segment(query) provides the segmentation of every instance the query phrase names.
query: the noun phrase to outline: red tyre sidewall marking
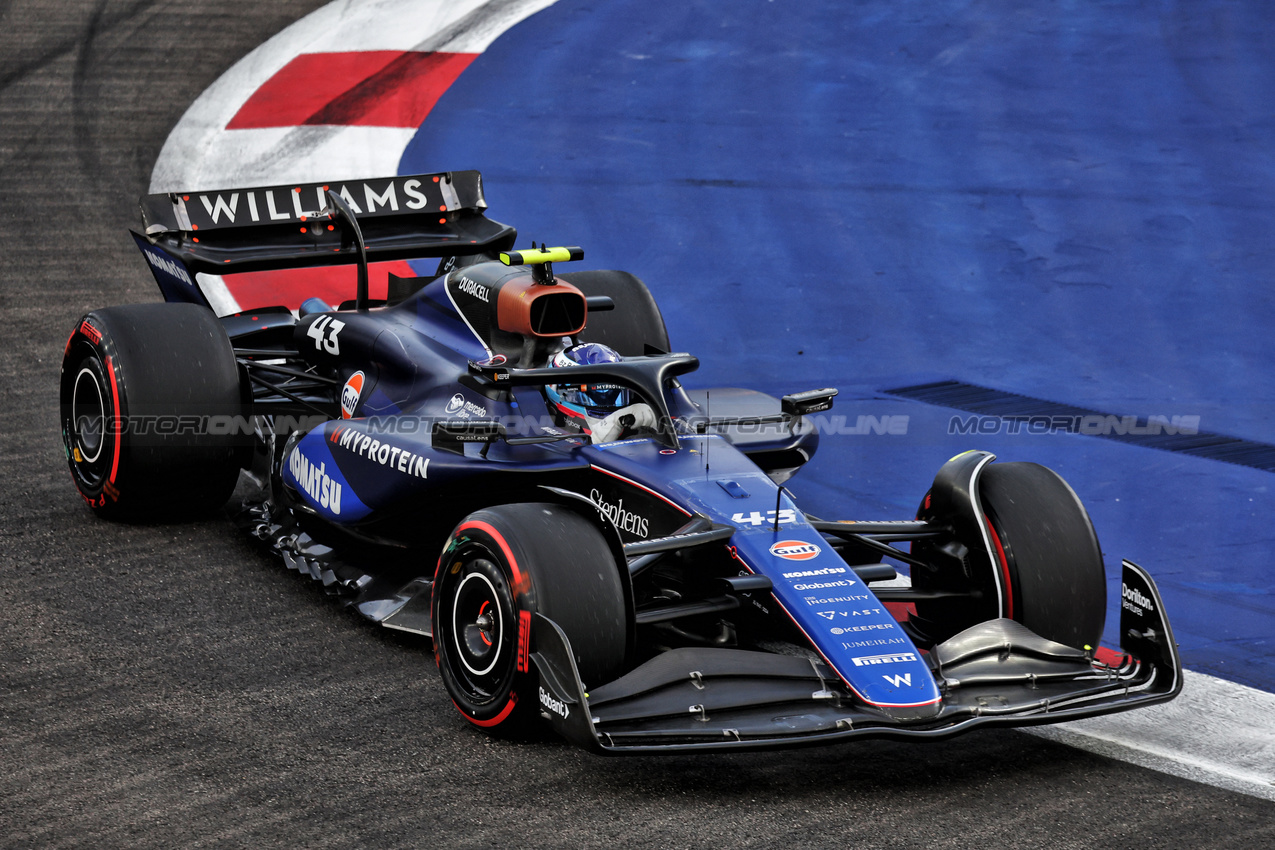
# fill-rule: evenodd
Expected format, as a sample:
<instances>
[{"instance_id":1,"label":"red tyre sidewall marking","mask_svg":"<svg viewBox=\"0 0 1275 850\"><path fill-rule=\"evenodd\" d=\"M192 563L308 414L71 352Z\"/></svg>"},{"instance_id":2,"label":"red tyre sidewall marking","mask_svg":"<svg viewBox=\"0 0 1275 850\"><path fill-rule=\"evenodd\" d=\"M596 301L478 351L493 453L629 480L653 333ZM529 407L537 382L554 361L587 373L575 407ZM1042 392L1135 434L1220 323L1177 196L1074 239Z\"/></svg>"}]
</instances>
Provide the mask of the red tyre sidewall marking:
<instances>
[{"instance_id":1,"label":"red tyre sidewall marking","mask_svg":"<svg viewBox=\"0 0 1275 850\"><path fill-rule=\"evenodd\" d=\"M517 701L515 696L511 694L510 700L498 715L488 720L480 720L473 717L468 714L453 700L453 704L461 715L476 726L487 728L493 727L498 725L506 719L516 706Z\"/></svg>"},{"instance_id":2,"label":"red tyre sidewall marking","mask_svg":"<svg viewBox=\"0 0 1275 850\"><path fill-rule=\"evenodd\" d=\"M104 361L108 375L110 379L113 402L114 434L114 455L110 475L108 480L111 485L115 483L120 457L122 427L118 388L113 366L110 357L106 356Z\"/></svg>"},{"instance_id":3,"label":"red tyre sidewall marking","mask_svg":"<svg viewBox=\"0 0 1275 850\"><path fill-rule=\"evenodd\" d=\"M994 545L998 559L1005 593L1005 611L1004 616L1013 620L1013 602L1012 589L1007 561L1002 544L996 531L989 518L984 514L984 519Z\"/></svg>"}]
</instances>

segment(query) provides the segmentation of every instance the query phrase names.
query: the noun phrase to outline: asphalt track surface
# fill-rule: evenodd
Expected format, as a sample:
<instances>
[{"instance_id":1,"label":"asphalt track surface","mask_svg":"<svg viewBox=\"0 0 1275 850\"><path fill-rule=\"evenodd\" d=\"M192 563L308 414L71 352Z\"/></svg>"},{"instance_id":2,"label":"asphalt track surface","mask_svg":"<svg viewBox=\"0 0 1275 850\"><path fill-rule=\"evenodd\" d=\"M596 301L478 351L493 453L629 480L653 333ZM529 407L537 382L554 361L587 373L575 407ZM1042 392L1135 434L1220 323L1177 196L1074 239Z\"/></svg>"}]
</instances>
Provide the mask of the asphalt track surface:
<instances>
[{"instance_id":1,"label":"asphalt track surface","mask_svg":"<svg viewBox=\"0 0 1275 850\"><path fill-rule=\"evenodd\" d=\"M1275 806L1012 732L985 732L922 747L878 742L779 754L599 760L555 741L495 742L467 728L449 703L422 643L363 624L240 537L225 519L169 525L113 525L95 520L70 486L57 434L55 390L63 342L75 319L92 307L158 298L126 232L161 144L190 101L240 56L318 4L13 2L0 5L0 313L4 403L0 408L0 535L0 846L505 846L1078 847L1260 847L1275 844Z\"/></svg>"}]
</instances>

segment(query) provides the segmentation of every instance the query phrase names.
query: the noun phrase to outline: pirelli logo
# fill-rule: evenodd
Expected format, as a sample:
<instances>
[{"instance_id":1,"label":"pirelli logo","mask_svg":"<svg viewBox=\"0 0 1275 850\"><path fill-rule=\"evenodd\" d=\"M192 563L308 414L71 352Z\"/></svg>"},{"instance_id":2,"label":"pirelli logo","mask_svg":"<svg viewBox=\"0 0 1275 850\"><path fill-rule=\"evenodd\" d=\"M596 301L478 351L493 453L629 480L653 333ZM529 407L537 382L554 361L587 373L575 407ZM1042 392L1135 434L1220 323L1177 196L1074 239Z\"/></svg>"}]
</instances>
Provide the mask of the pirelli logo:
<instances>
[{"instance_id":1,"label":"pirelli logo","mask_svg":"<svg viewBox=\"0 0 1275 850\"><path fill-rule=\"evenodd\" d=\"M852 659L855 666L871 666L885 664L912 662L917 661L916 654L909 652L905 653L887 654L858 657Z\"/></svg>"},{"instance_id":2,"label":"pirelli logo","mask_svg":"<svg viewBox=\"0 0 1275 850\"><path fill-rule=\"evenodd\" d=\"M519 619L517 661L517 672L529 672L529 651L531 632L531 612L524 610L519 610Z\"/></svg>"}]
</instances>

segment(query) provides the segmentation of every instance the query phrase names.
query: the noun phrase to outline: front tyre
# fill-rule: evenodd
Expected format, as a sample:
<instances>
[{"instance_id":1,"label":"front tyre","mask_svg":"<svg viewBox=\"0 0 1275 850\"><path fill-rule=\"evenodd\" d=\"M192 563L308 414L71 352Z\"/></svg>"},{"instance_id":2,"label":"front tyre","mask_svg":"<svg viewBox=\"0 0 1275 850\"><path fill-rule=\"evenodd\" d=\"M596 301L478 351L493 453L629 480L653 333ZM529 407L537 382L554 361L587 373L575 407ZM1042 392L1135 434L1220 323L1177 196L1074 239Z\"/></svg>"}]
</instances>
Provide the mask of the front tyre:
<instances>
[{"instance_id":1,"label":"front tyre","mask_svg":"<svg viewBox=\"0 0 1275 850\"><path fill-rule=\"evenodd\" d=\"M964 538L957 541L971 552L986 552L986 558L968 556L953 558L929 540L913 543L913 553L935 565L932 570L913 568L912 581L915 590L946 595L916 601L912 627L925 642L939 643L980 622L1001 617L1017 620L1040 636L1076 648L1096 647L1103 632L1106 604L1105 568L1096 534L1084 506L1066 481L1052 470L1034 463L1013 462L988 464L977 481L982 517L969 517ZM918 516L941 524L952 519L928 515L934 490L924 499Z\"/></svg>"},{"instance_id":2,"label":"front tyre","mask_svg":"<svg viewBox=\"0 0 1275 850\"><path fill-rule=\"evenodd\" d=\"M599 685L616 677L627 659L631 626L621 573L609 546L595 525L568 507L536 503L499 506L471 514L455 528L438 562L433 589L432 618L435 655L447 691L460 712L474 725L495 733L521 733L538 713L537 677L530 658L533 614L538 612L555 621L569 637L581 678L589 685Z\"/></svg>"}]
</instances>

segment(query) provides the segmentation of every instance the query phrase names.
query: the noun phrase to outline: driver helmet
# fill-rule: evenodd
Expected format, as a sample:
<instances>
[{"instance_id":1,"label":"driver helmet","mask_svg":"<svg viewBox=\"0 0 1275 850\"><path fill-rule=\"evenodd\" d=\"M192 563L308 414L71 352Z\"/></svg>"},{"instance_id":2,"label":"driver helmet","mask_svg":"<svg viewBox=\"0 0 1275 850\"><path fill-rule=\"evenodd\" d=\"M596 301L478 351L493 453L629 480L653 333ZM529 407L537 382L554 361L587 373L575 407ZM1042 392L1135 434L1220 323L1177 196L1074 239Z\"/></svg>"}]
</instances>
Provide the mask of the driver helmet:
<instances>
[{"instance_id":1,"label":"driver helmet","mask_svg":"<svg viewBox=\"0 0 1275 850\"><path fill-rule=\"evenodd\" d=\"M629 405L630 390L614 384L573 384L550 384L545 386L545 392L549 399L560 411L569 416L588 419L598 419ZM597 343L583 343L563 349L553 356L550 366L561 367L619 362L623 359L616 351L605 345Z\"/></svg>"}]
</instances>

